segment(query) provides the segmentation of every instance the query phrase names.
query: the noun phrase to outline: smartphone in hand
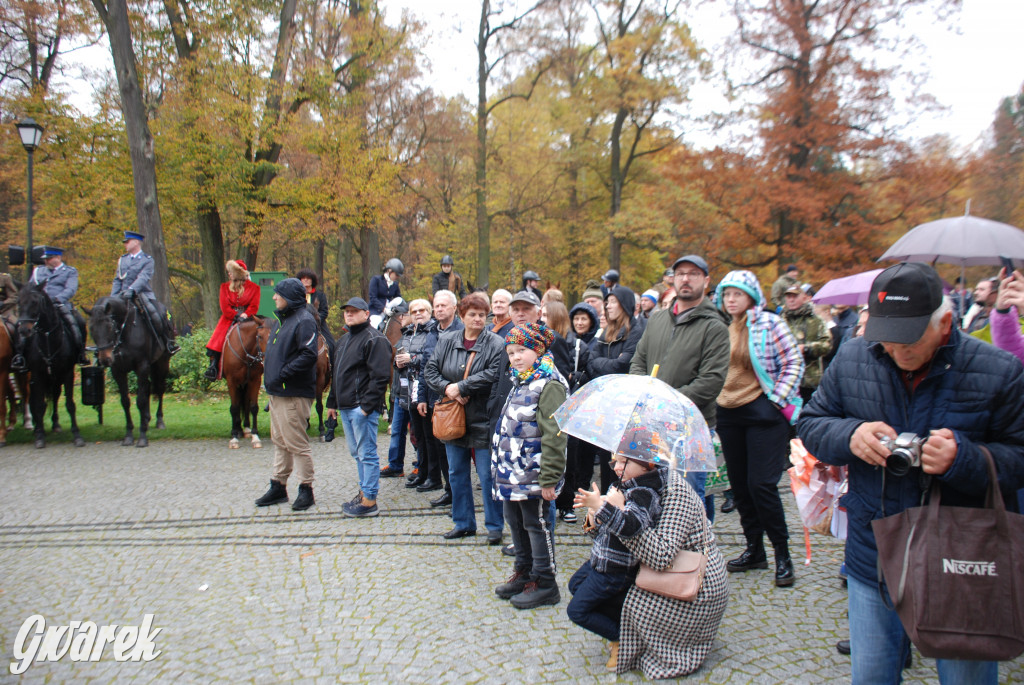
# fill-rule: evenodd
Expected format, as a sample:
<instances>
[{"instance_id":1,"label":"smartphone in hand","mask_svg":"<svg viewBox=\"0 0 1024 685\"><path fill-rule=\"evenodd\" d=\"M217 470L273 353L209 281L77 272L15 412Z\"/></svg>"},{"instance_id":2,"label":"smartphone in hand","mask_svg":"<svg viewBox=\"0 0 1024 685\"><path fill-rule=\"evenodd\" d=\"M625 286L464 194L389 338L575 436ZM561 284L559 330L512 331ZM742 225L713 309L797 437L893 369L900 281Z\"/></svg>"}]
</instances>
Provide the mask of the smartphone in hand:
<instances>
[{"instance_id":1,"label":"smartphone in hand","mask_svg":"<svg viewBox=\"0 0 1024 685\"><path fill-rule=\"evenodd\" d=\"M1000 258L1002 265L1005 270L1005 278L1013 277L1014 272L1014 268L1013 261L1010 257L1004 256L1000 256Z\"/></svg>"}]
</instances>

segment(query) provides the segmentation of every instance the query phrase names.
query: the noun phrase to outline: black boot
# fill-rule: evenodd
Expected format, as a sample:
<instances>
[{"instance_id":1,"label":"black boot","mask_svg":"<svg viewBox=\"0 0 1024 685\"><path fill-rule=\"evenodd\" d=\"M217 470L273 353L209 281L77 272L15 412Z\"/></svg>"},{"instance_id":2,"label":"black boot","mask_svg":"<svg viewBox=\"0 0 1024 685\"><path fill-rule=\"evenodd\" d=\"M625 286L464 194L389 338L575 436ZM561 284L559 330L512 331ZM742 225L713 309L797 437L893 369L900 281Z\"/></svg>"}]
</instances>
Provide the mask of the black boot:
<instances>
[{"instance_id":1,"label":"black boot","mask_svg":"<svg viewBox=\"0 0 1024 685\"><path fill-rule=\"evenodd\" d=\"M210 364L203 376L208 380L213 381L217 380L219 372L219 367L220 353L208 349L207 354L210 359Z\"/></svg>"},{"instance_id":2,"label":"black boot","mask_svg":"<svg viewBox=\"0 0 1024 685\"><path fill-rule=\"evenodd\" d=\"M288 500L285 484L279 482L271 479L269 488L267 492L255 501L256 506L260 507L287 502Z\"/></svg>"},{"instance_id":3,"label":"black boot","mask_svg":"<svg viewBox=\"0 0 1024 685\"><path fill-rule=\"evenodd\" d=\"M754 569L768 569L765 549L762 541L755 542L757 543L748 542L747 546L743 553L735 559L731 560L727 563L727 570L730 572L743 572Z\"/></svg>"},{"instance_id":4,"label":"black boot","mask_svg":"<svg viewBox=\"0 0 1024 685\"><path fill-rule=\"evenodd\" d=\"M315 503L313 492L311 485L304 484L300 484L298 490L298 495L292 505L292 509L298 511L306 510Z\"/></svg>"},{"instance_id":5,"label":"black boot","mask_svg":"<svg viewBox=\"0 0 1024 685\"><path fill-rule=\"evenodd\" d=\"M788 548L788 544L783 543L775 546L775 560L776 564L775 577L775 585L779 587L788 587L793 585L795 581L795 576L792 562Z\"/></svg>"},{"instance_id":6,"label":"black boot","mask_svg":"<svg viewBox=\"0 0 1024 685\"><path fill-rule=\"evenodd\" d=\"M731 489L724 492L724 500L720 510L723 514L731 513L736 507L732 491Z\"/></svg>"},{"instance_id":7,"label":"black boot","mask_svg":"<svg viewBox=\"0 0 1024 685\"><path fill-rule=\"evenodd\" d=\"M17 352L12 359L10 366L10 370L17 373L23 373L27 372L27 366L25 358L21 352Z\"/></svg>"}]
</instances>

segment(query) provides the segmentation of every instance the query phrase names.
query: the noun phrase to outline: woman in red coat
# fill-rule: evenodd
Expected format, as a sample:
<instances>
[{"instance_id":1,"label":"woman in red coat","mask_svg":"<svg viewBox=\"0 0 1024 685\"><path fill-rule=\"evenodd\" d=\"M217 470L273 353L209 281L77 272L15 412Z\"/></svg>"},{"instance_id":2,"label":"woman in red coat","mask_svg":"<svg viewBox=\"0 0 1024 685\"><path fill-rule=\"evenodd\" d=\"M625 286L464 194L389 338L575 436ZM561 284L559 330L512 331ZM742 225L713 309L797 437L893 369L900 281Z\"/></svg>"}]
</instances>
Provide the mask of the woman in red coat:
<instances>
[{"instance_id":1,"label":"woman in red coat","mask_svg":"<svg viewBox=\"0 0 1024 685\"><path fill-rule=\"evenodd\" d=\"M233 323L254 316L259 308L260 300L260 287L251 281L246 265L242 260L234 260L226 262L226 268L229 280L220 287L219 299L221 316L206 347L211 362L204 376L210 380L217 380L219 373L219 364L228 330Z\"/></svg>"}]
</instances>

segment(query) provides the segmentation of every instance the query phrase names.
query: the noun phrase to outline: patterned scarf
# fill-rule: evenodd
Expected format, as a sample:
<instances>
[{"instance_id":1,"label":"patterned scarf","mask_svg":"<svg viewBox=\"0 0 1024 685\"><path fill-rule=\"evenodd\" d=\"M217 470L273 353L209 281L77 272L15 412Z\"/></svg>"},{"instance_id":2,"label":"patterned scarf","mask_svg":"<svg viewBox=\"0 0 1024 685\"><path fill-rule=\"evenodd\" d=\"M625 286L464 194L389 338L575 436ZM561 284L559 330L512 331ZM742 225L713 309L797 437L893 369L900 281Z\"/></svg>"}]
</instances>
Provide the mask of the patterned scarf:
<instances>
[{"instance_id":1,"label":"patterned scarf","mask_svg":"<svg viewBox=\"0 0 1024 685\"><path fill-rule=\"evenodd\" d=\"M548 378L555 378L556 370L552 356L549 352L546 352L538 358L531 367L520 372L510 366L509 372L510 376L516 384L525 384L537 379Z\"/></svg>"}]
</instances>

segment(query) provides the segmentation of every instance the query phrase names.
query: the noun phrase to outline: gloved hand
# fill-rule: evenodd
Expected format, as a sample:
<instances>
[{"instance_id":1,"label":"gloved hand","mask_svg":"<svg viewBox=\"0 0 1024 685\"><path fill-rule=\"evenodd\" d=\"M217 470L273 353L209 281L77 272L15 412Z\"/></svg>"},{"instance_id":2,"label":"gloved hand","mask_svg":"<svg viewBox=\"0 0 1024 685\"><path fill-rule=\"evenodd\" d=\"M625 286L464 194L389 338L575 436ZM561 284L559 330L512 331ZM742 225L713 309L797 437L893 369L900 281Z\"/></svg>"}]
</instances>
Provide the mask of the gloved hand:
<instances>
[{"instance_id":1,"label":"gloved hand","mask_svg":"<svg viewBox=\"0 0 1024 685\"><path fill-rule=\"evenodd\" d=\"M134 292L130 289L124 290L119 293L120 297L125 300L130 300L134 296Z\"/></svg>"}]
</instances>

